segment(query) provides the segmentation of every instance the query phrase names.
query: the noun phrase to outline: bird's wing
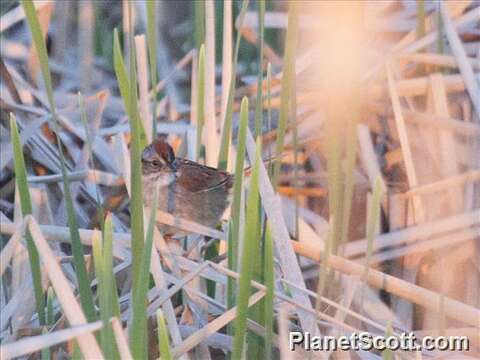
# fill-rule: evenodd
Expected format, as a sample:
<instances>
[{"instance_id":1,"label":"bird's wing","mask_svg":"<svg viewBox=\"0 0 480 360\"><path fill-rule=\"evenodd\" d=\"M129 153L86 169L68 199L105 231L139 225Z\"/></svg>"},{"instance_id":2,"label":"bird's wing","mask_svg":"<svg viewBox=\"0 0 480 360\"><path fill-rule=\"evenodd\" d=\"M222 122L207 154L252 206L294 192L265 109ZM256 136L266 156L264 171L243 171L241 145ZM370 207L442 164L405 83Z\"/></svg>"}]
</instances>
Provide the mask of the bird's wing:
<instances>
[{"instance_id":1,"label":"bird's wing","mask_svg":"<svg viewBox=\"0 0 480 360\"><path fill-rule=\"evenodd\" d=\"M184 159L177 159L177 184L187 190L194 193L209 191L224 186L229 190L233 185L233 177L229 173L210 167L206 166Z\"/></svg>"}]
</instances>

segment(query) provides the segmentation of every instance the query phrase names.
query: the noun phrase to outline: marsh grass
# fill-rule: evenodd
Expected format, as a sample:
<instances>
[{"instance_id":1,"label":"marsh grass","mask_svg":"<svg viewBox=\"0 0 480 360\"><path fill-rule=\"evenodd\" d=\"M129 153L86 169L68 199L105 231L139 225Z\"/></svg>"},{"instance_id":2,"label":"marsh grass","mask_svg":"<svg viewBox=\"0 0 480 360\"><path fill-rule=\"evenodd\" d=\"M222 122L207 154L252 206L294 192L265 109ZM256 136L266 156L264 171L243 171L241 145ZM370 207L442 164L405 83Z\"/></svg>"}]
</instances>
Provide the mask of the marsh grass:
<instances>
[{"instance_id":1,"label":"marsh grass","mask_svg":"<svg viewBox=\"0 0 480 360\"><path fill-rule=\"evenodd\" d=\"M255 260L259 261L259 254L258 249L260 245L259 241L260 225L258 181L258 168L261 157L261 141L257 141L256 159L254 165L247 202L247 209L245 235L241 257L240 276L238 287L237 310L237 316L235 321L233 345L232 359L237 360L241 359L243 355L248 313L248 303L251 292L251 282L254 272ZM246 100L242 102L247 105Z\"/></svg>"},{"instance_id":2,"label":"marsh grass","mask_svg":"<svg viewBox=\"0 0 480 360\"><path fill-rule=\"evenodd\" d=\"M192 30L198 57L195 61L197 79L195 89L185 89L181 80L172 84L184 93L197 93L186 111L160 90L167 79L158 79L158 23L165 20L155 2L147 1L144 7L125 1L124 36L128 59L123 58L118 30L101 38L111 41L113 68L120 97L112 94L114 111L105 113L101 128L90 132L88 114L93 102L78 93L73 109L80 122L73 122L64 107L56 109L51 71L69 77L68 69L49 59L36 9L44 5L22 0L44 84L36 90L8 63L7 72L11 71L23 97L28 92L36 102L14 103L6 96L4 105L10 110L9 127L16 185L26 229L25 236L34 291L31 303L36 308L24 324L33 328L40 325L41 336L3 343L11 328L2 328L0 354L23 356L39 350L43 360L67 351L72 358L82 358L99 343L105 358L146 359L159 355L163 359L225 355L234 359L248 358L287 359L292 355L285 349L287 329L320 330L322 334L340 331L379 331L389 335L404 326L384 319L402 318L403 312L382 302L382 297L405 299L410 305L423 307L427 317L439 312L441 334L448 332L451 318L471 326L480 314L467 296L453 301L451 292L430 290L386 273L385 258L401 270L396 261L411 255L445 248L444 231L453 236L459 254L470 260L466 241L478 237L478 204L438 225L443 219L377 235L381 219L381 204L396 200L390 182L384 187L381 176L391 175L389 165L403 174L405 161L408 175L422 156L421 143L411 135L412 127L429 116L431 135L441 130L471 136L478 133L476 113L465 114L465 121L446 116L438 121L432 114L404 109L400 97L426 96L427 78L395 79L393 75L409 76L393 51L388 66L388 94L382 94L385 81L381 76L363 89L356 81L347 95L353 98L345 112L344 100L331 88L324 89L326 121L320 120L321 136L314 135L311 103L320 95L303 90L305 64L313 65L309 54L296 49L300 32L311 27L299 1L288 2L288 12L272 12L270 1L258 0L256 10L244 0L235 22L236 32L234 54L224 54L230 66L222 66L222 93L220 99L211 56L207 65L206 51L221 43L210 27L206 38L205 16L212 16L212 6L206 12L205 3L195 0ZM152 211L147 221L142 204L141 151L147 143L147 134L165 133L177 149L179 144L193 159L211 164L211 153L218 154L214 161L220 170L234 168L233 200L226 230L210 229L183 219L166 219ZM409 39L391 43L399 55L434 43L444 31L453 50L437 40L437 52L446 54L442 61L460 67L460 74L445 81L445 95L455 92L468 99L475 91L473 70L479 66L463 46L457 22L467 29L476 8L465 8L443 28L438 21L434 37L426 28L425 3L419 0ZM39 203L28 183L41 183L47 178L55 184L61 180L69 227L40 223L30 217ZM431 211L425 195L452 187L473 186L478 179L473 167L468 175L458 174L420 187L411 182L402 197L421 200L424 210ZM85 205L70 187L73 181L89 182L92 202L100 216L100 230L79 229L76 211ZM149 64L153 128L144 128L138 102L137 59ZM356 161L365 149L356 145L357 122L363 121L377 143L386 147L387 156L375 151L365 157L377 165L374 169ZM156 221L169 222L199 237L180 249L175 242L154 230ZM362 107L363 91L374 101L392 100L396 129L387 128L377 117L386 115L368 103L366 116ZM367 188L372 192L368 216L362 219L360 240L353 240L359 231L351 225L360 215L354 211L355 192ZM130 188L130 206L119 203L105 212L100 204L110 186ZM58 156L61 175L38 175L44 156ZM89 152L87 168L75 174L68 173L66 157L75 164L78 149ZM45 116L52 132L47 143L45 129L34 134L24 117ZM70 321L77 294L89 324L67 326L64 319ZM146 31L148 55L137 54L133 42L135 31ZM217 247L226 251L226 262L217 262L218 251L200 256L208 234L216 239L207 252ZM245 41L256 47L256 68L245 63L248 54L240 54ZM2 234L18 232L18 224L3 223L6 186L2 191ZM361 302L356 301L343 278L362 284ZM9 316L12 305L7 281L3 269L8 302L1 316L21 317L23 308ZM195 112L192 123L162 121L168 110L182 119ZM285 31L282 59L270 36ZM403 219L392 205L385 217L397 228ZM219 22L222 3L212 3L218 29L232 24ZM56 246L55 242L71 242L73 259ZM2 258L9 262L16 256L9 245L2 248ZM382 359L408 358L408 354L383 351ZM388 163L399 146L403 156L395 164ZM42 277L52 282L45 295ZM311 196L309 190L325 190L320 197ZM124 172L127 183L115 166L130 168ZM40 188L51 196L55 185ZM93 257L86 256L84 246L91 247ZM60 85L56 89L69 100L68 94ZM231 38L226 37L223 44L231 50ZM67 286L59 289L58 275ZM57 346L68 340L74 347ZM91 257L94 271L86 271ZM55 76L55 84L63 85L61 77ZM245 171L247 152L251 169ZM18 233L9 240L8 245L18 240ZM187 62L183 62L174 70L180 72ZM231 3L234 14L240 2ZM293 284L291 274L301 274ZM327 209L325 220L318 209ZM53 150L45 144L56 140ZM400 20L409 12L398 11ZM11 14L1 20L8 25ZM211 140L212 129L219 143ZM67 308L65 294L72 300ZM56 206L47 199L46 207Z\"/></svg>"},{"instance_id":3,"label":"marsh grass","mask_svg":"<svg viewBox=\"0 0 480 360\"><path fill-rule=\"evenodd\" d=\"M32 208L29 190L27 180L27 175L25 166L25 162L19 136L15 116L10 113L10 128L13 151L14 166L16 178L16 184L20 198L20 202L22 213L24 217L32 213ZM32 276L37 311L39 318L40 324L45 324L45 306L41 281L41 272L38 252L32 239L29 231L26 231L26 237L27 247L31 272Z\"/></svg>"},{"instance_id":4,"label":"marsh grass","mask_svg":"<svg viewBox=\"0 0 480 360\"><path fill-rule=\"evenodd\" d=\"M92 293L90 289L90 283L84 259L84 251L79 237L77 219L72 197L70 192L70 188L62 145L59 135L59 127L53 95L52 83L48 60L47 50L43 38L40 26L32 0L23 0L22 3L29 25L38 58L39 58L42 75L55 130L57 146L59 151L64 195L66 204L68 222L75 265L75 269L79 287L80 297L83 309L88 320L92 321L96 320Z\"/></svg>"}]
</instances>

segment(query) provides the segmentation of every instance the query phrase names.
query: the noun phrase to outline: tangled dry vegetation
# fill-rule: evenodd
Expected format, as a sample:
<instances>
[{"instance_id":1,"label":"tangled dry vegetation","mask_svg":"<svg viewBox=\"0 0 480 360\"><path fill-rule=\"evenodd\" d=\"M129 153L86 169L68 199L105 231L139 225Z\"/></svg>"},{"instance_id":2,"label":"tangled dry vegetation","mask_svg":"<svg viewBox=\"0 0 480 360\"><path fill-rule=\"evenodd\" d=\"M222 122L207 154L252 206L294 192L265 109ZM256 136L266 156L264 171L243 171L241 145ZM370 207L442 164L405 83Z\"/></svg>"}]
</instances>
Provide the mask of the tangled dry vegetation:
<instances>
[{"instance_id":1,"label":"tangled dry vegetation","mask_svg":"<svg viewBox=\"0 0 480 360\"><path fill-rule=\"evenodd\" d=\"M324 358L478 359L480 354L480 6L478 1L417 2L396 0L317 4L305 1L265 5L261 0L240 11L246 3L225 1L219 14L211 0L195 3L195 20L175 16L170 1L152 7L146 2L35 2L36 15L27 21L23 8L32 2L12 3L1 10L1 29L0 318L0 358L71 358L83 354L85 358L165 358L200 359L232 357L291 359L309 357L302 349L288 351L288 331L294 329L335 336L364 331L380 335L414 331L418 338L428 335L467 335L471 343L469 352L318 352L310 356ZM233 207L216 230L159 212L155 220L193 233L185 238L164 238L156 228L147 229L151 219L149 209L138 208L138 150L153 134L165 135L178 155L235 171L237 185ZM39 45L32 38L35 17L47 44L49 67L45 67ZM246 43L255 48L260 60L241 57ZM252 177L241 178L243 164L252 167ZM237 63L236 29L241 36L240 56ZM276 34L274 44L267 41L263 30ZM184 39L189 31L196 34L196 45ZM123 53L113 27L120 27ZM254 161L260 148L264 161ZM260 78L250 61L257 60Z\"/></svg>"}]
</instances>

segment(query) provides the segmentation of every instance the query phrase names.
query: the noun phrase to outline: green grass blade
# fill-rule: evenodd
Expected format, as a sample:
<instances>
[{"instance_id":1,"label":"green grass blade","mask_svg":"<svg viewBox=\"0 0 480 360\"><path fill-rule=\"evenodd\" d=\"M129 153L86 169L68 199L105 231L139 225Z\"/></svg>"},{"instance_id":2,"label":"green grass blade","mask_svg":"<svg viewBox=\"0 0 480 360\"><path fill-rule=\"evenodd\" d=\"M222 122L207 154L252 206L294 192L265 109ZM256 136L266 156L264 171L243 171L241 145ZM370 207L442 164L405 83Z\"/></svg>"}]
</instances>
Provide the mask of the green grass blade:
<instances>
[{"instance_id":1,"label":"green grass blade","mask_svg":"<svg viewBox=\"0 0 480 360\"><path fill-rule=\"evenodd\" d=\"M132 264L134 279L138 277L137 275L144 243L143 210L142 200L141 165L141 152L140 129L141 125L138 116L138 109L136 105L137 101L131 101L132 96L130 81L128 77L122 56L117 30L115 28L114 37L114 66L119 87L130 123L132 139L131 146L131 220L132 242Z\"/></svg>"},{"instance_id":2,"label":"green grass blade","mask_svg":"<svg viewBox=\"0 0 480 360\"><path fill-rule=\"evenodd\" d=\"M47 98L53 114L54 112L54 100L53 96L51 75L49 70L48 59L48 55L42 33L39 21L38 20L35 8L32 0L22 0L21 3L25 13L32 35L32 39L36 49L40 64L45 87L47 94Z\"/></svg>"},{"instance_id":3,"label":"green grass blade","mask_svg":"<svg viewBox=\"0 0 480 360\"><path fill-rule=\"evenodd\" d=\"M158 337L158 339L160 358L163 360L172 360L173 358L170 352L170 347L168 335L168 331L166 326L163 313L161 309L158 309L156 314L157 314Z\"/></svg>"},{"instance_id":4,"label":"green grass blade","mask_svg":"<svg viewBox=\"0 0 480 360\"><path fill-rule=\"evenodd\" d=\"M258 202L258 207L256 211L259 226L257 226L255 233L250 235L251 236L258 241L257 251L253 252L252 264L253 262L252 271L252 279L260 283L264 283L265 279L264 268L265 241L262 236L263 220L264 215L262 211L261 198ZM256 359L261 358L265 352L265 342L263 337L253 332L247 332L247 338L248 346L246 354L247 358L252 358ZM249 308L248 317L263 327L264 326L265 312L266 311L265 304L265 297ZM258 143L262 142L260 137L257 138Z\"/></svg>"},{"instance_id":5,"label":"green grass blade","mask_svg":"<svg viewBox=\"0 0 480 360\"><path fill-rule=\"evenodd\" d=\"M55 320L54 311L53 307L54 297L54 293L53 288L49 287L47 291L47 295L46 316L46 325L50 326L55 324ZM41 350L41 359L44 360L50 360L51 358L51 354L50 347L46 347ZM48 333L48 327L44 327L42 331L43 334Z\"/></svg>"},{"instance_id":6,"label":"green grass blade","mask_svg":"<svg viewBox=\"0 0 480 360\"><path fill-rule=\"evenodd\" d=\"M143 124L140 120L140 116L138 107L138 103L136 93L136 86L132 86L132 82L129 77L123 58L119 40L118 31L115 27L114 32L114 42L113 46L114 64L114 68L121 97L123 99L126 112L131 122L135 119L135 121L139 121L138 129L140 142L142 149L147 145L147 141ZM135 73L133 68L133 73Z\"/></svg>"},{"instance_id":7,"label":"green grass blade","mask_svg":"<svg viewBox=\"0 0 480 360\"><path fill-rule=\"evenodd\" d=\"M387 347L381 352L382 360L393 360L393 354L392 350ZM388 320L387 325L386 333L385 334L385 338L389 338L389 337L393 336L393 331L392 327L391 320Z\"/></svg>"},{"instance_id":8,"label":"green grass blade","mask_svg":"<svg viewBox=\"0 0 480 360\"><path fill-rule=\"evenodd\" d=\"M149 286L149 279L154 227L156 226L155 218L158 199L158 189L155 189L154 200L151 207L151 212L146 237L145 246L144 246L136 285L132 290L133 312L133 319L130 331L130 345L134 358L142 359L147 357L148 340L147 327L147 317L145 311L145 304Z\"/></svg>"},{"instance_id":9,"label":"green grass blade","mask_svg":"<svg viewBox=\"0 0 480 360\"><path fill-rule=\"evenodd\" d=\"M138 122L138 129L135 131L138 131L141 149L145 148L147 144L147 140L145 132L141 118L138 106L138 85L136 69L136 63L137 65L136 56L136 48L134 42L134 34L133 21L129 21L130 27L128 35L129 35L128 42L129 40L129 65L130 83L129 81L130 89L130 95L129 99L131 107L134 111L131 118ZM128 1L128 15L130 19L133 19L133 3Z\"/></svg>"},{"instance_id":10,"label":"green grass blade","mask_svg":"<svg viewBox=\"0 0 480 360\"><path fill-rule=\"evenodd\" d=\"M364 280L367 277L372 250L373 245L373 241L377 230L380 218L381 208L381 200L383 196L383 190L381 178L377 177L375 181L373 192L372 199L369 212L370 216L368 220L367 229L367 244L366 259L364 275Z\"/></svg>"},{"instance_id":11,"label":"green grass blade","mask_svg":"<svg viewBox=\"0 0 480 360\"><path fill-rule=\"evenodd\" d=\"M50 360L51 358L51 353L49 345L48 347L46 347L42 348L41 353L41 360ZM45 327L43 328L42 329L42 334L46 334L48 333L48 329Z\"/></svg>"},{"instance_id":12,"label":"green grass blade","mask_svg":"<svg viewBox=\"0 0 480 360\"><path fill-rule=\"evenodd\" d=\"M248 123L248 99L244 97L241 104L240 119L240 125L238 135L237 152L236 156L234 185L233 194L233 199L231 213L231 245L228 249L228 258L232 261L228 265L230 269L237 271L237 265L238 251L240 224L241 200L243 188L243 176L244 178L243 170L245 157L246 141L246 135ZM234 293L227 297L233 299L234 297ZM228 306L234 307L233 302Z\"/></svg>"},{"instance_id":13,"label":"green grass blade","mask_svg":"<svg viewBox=\"0 0 480 360\"><path fill-rule=\"evenodd\" d=\"M234 246L233 239L233 227L232 220L230 220L228 225L227 242L227 260L228 268L233 270L233 264L235 263L234 252L232 250ZM227 277L227 309L234 307L235 301L235 280L231 277ZM227 333L231 333L228 330Z\"/></svg>"},{"instance_id":14,"label":"green grass blade","mask_svg":"<svg viewBox=\"0 0 480 360\"><path fill-rule=\"evenodd\" d=\"M17 186L20 199L20 203L23 217L24 216L31 214L32 210L30 195L27 180L27 175L22 147L20 140L15 118L14 114L10 114L10 133L13 151L13 156L15 176ZM39 255L30 233L27 228L26 235L26 240L33 283L34 294L36 303L36 309L39 317L39 321L41 325L45 324L45 308L41 277L41 272Z\"/></svg>"},{"instance_id":15,"label":"green grass blade","mask_svg":"<svg viewBox=\"0 0 480 360\"><path fill-rule=\"evenodd\" d=\"M123 58L122 51L120 45L118 31L115 27L114 32L114 43L113 47L114 55L114 68L121 97L123 98L125 108L128 116L133 118L133 109L131 109L130 94L130 83Z\"/></svg>"},{"instance_id":16,"label":"green grass blade","mask_svg":"<svg viewBox=\"0 0 480 360\"><path fill-rule=\"evenodd\" d=\"M46 46L42 35L40 26L32 0L22 0L22 4L31 30L33 40L39 59L51 113L54 121L56 138L59 151L61 167L63 186L70 234L75 267L79 288L81 304L86 317L90 321L94 321L96 318L92 293L90 287L89 277L86 268L84 258L83 245L81 244L76 217L76 213L71 195L70 190L62 144L59 135L59 128L53 95L53 91L50 70L49 72L48 58Z\"/></svg>"},{"instance_id":17,"label":"green grass blade","mask_svg":"<svg viewBox=\"0 0 480 360\"><path fill-rule=\"evenodd\" d=\"M156 44L157 40L156 21L156 13L157 1L146 1L147 13L147 38L149 59L151 82L151 86L153 94L152 97L152 139L156 139L157 135L156 106L157 100L157 92L156 88L157 82L157 49Z\"/></svg>"},{"instance_id":18,"label":"green grass blade","mask_svg":"<svg viewBox=\"0 0 480 360\"><path fill-rule=\"evenodd\" d=\"M271 95L272 74L271 65L270 61L267 65L267 76L266 74L267 82L267 132L268 134L272 130L272 126ZM273 176L273 170L272 155L270 149L271 148L269 145L268 150L269 148L268 157L268 173L270 178L274 177Z\"/></svg>"},{"instance_id":19,"label":"green grass blade","mask_svg":"<svg viewBox=\"0 0 480 360\"><path fill-rule=\"evenodd\" d=\"M236 86L236 72L241 36L240 32L237 32L232 69L232 77L230 83L226 109L224 122L218 162L218 168L224 170L227 168L229 150L231 137L233 110L234 94ZM243 0L238 22L240 29L243 22L248 6L249 0Z\"/></svg>"},{"instance_id":20,"label":"green grass blade","mask_svg":"<svg viewBox=\"0 0 480 360\"><path fill-rule=\"evenodd\" d=\"M337 124L335 124L335 116L328 121L327 128L328 137L327 144L327 173L328 183L329 205L329 211L332 222L331 237L334 244L338 244L341 235L341 231L343 207L342 178L341 155L342 151L339 128ZM336 253L337 246L333 245L333 252Z\"/></svg>"},{"instance_id":21,"label":"green grass blade","mask_svg":"<svg viewBox=\"0 0 480 360\"><path fill-rule=\"evenodd\" d=\"M259 164L261 160L261 144L258 138L256 153L256 157L251 180L247 203L246 227L241 260L241 266L237 305L237 316L235 322L235 333L233 341L232 360L241 360L247 328L248 300L251 293L251 284L255 254L258 250L259 246L259 237L257 236L260 227L259 204L260 199L259 194Z\"/></svg>"},{"instance_id":22,"label":"green grass blade","mask_svg":"<svg viewBox=\"0 0 480 360\"><path fill-rule=\"evenodd\" d=\"M299 210L298 185L298 172L299 168L298 155L299 152L298 135L296 119L297 110L296 91L296 79L294 75L292 78L292 89L290 111L290 116L292 124L293 150L294 157L293 172L293 180L291 185L294 190L293 198L294 197L295 212L294 213L294 222L293 237L298 240L299 218Z\"/></svg>"},{"instance_id":23,"label":"green grass blade","mask_svg":"<svg viewBox=\"0 0 480 360\"><path fill-rule=\"evenodd\" d=\"M202 44L199 51L198 68L197 94L197 145L196 151L197 161L200 157L201 148L202 142L202 136L203 128L205 121L205 46Z\"/></svg>"},{"instance_id":24,"label":"green grass blade","mask_svg":"<svg viewBox=\"0 0 480 360\"><path fill-rule=\"evenodd\" d=\"M118 291L115 276L113 270L113 230L112 219L110 214L108 214L105 219L103 233L103 259L105 266L104 277L105 275L105 282L109 287L109 299L111 303L111 316L120 317L120 309L118 297Z\"/></svg>"},{"instance_id":25,"label":"green grass blade","mask_svg":"<svg viewBox=\"0 0 480 360\"><path fill-rule=\"evenodd\" d=\"M353 176L356 163L357 153L357 138L356 133L357 125L357 121L359 117L359 103L358 98L355 97L350 104L350 112L347 125L345 146L346 146L345 152L346 152L344 176L344 188L342 213L342 220L340 240L340 244L345 244L348 240L349 231L350 227L351 211L354 189L354 176Z\"/></svg>"},{"instance_id":26,"label":"green grass blade","mask_svg":"<svg viewBox=\"0 0 480 360\"><path fill-rule=\"evenodd\" d=\"M99 295L100 313L100 317L105 324L100 333L100 342L103 353L108 354L109 358L116 359L119 357L116 347L114 337L113 330L109 321L113 312L111 300L111 288L110 284L106 282L106 267L103 244L98 232L96 232L92 241L92 246L95 270L98 283L97 290Z\"/></svg>"},{"instance_id":27,"label":"green grass blade","mask_svg":"<svg viewBox=\"0 0 480 360\"><path fill-rule=\"evenodd\" d=\"M47 293L47 303L46 320L46 324L49 325L53 325L55 322L55 317L53 305L55 296L53 288L49 287Z\"/></svg>"},{"instance_id":28,"label":"green grass blade","mask_svg":"<svg viewBox=\"0 0 480 360\"><path fill-rule=\"evenodd\" d=\"M273 240L267 221L266 227L264 245L264 284L267 288L267 290L264 301L264 320L263 320L266 333L265 338L265 348L264 359L272 359L273 330L274 316L274 285L275 275L274 271Z\"/></svg>"},{"instance_id":29,"label":"green grass blade","mask_svg":"<svg viewBox=\"0 0 480 360\"><path fill-rule=\"evenodd\" d=\"M295 62L296 46L298 34L298 3L292 0L289 4L288 25L285 44L284 66L281 87L280 109L279 122L277 130L276 153L276 159L274 162L272 185L276 187L281 166L280 155L283 150L285 133L289 115L290 113L290 102L292 95L292 79L295 75Z\"/></svg>"}]
</instances>

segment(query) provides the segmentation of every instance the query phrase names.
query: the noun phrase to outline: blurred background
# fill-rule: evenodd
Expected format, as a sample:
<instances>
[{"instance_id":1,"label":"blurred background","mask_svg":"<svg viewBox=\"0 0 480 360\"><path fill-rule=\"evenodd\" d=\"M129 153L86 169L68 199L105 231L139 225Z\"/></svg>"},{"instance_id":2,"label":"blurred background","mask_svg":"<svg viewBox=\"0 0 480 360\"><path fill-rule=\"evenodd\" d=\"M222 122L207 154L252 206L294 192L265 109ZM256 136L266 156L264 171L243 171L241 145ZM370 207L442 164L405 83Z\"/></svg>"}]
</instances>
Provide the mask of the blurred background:
<instances>
[{"instance_id":1,"label":"blurred background","mask_svg":"<svg viewBox=\"0 0 480 360\"><path fill-rule=\"evenodd\" d=\"M64 156L78 228L88 231L104 226L104 210L110 214L115 240L131 233L130 155L133 159L135 136L130 123L136 107L144 132L141 145L160 135L169 140L177 155L234 172L237 159L253 167L254 144L247 141L247 157L236 157L241 138L241 100L246 97L249 130L261 142L266 174L255 187L247 177L237 198L239 211L225 214L221 227L206 232L183 225L198 235L180 239L154 240L154 251L166 277L164 286L175 286L197 265L231 252L227 239L238 221L239 250L248 227L246 202L250 193L259 191L258 219L264 228L255 233L261 266L270 227L274 244L275 299L270 310L274 327L273 358L292 359L282 346L286 329L311 328L323 334L339 335L362 329L377 334L413 331L418 335L467 335L471 351L444 353L329 352L325 358L429 358L474 359L480 355L480 61L480 4L479 0L451 1L395 0L373 1L114 1L33 1L48 57L53 101L57 114L53 118L48 86L21 3L10 0L1 2L1 153L0 198L2 266L1 300L2 314L1 345L43 333L36 312L26 246L10 245L22 218L11 133L10 113L15 115L23 150L34 218L41 227L77 296L78 282L67 233L71 226L60 172ZM225 273L213 267L208 276L195 278L194 293L172 298L167 323L174 356L223 357L232 351L234 332L225 325L201 337L200 345L182 348L184 340L233 307ZM120 299L132 290L129 263L129 246L119 240L113 264ZM260 328L248 323L247 339L253 339L248 351L252 359L269 346L267 325L250 314ZM152 321L160 287L153 269L147 320ZM134 107L122 87L120 58L135 92ZM92 232L80 235L92 279ZM49 332L67 327L57 302ZM239 261L221 260L218 266L243 274ZM125 329L130 305L125 298L119 314ZM150 359L159 355L157 340L150 339ZM252 278L266 285L266 273L261 271ZM72 356L72 347L59 347L62 356ZM48 287L47 273L43 270L44 296ZM115 55L115 28L118 33L119 52ZM300 350L291 356L302 358L306 354ZM175 253L174 263L164 251ZM315 310L319 319L308 322ZM154 335L159 325L148 327Z\"/></svg>"}]
</instances>

